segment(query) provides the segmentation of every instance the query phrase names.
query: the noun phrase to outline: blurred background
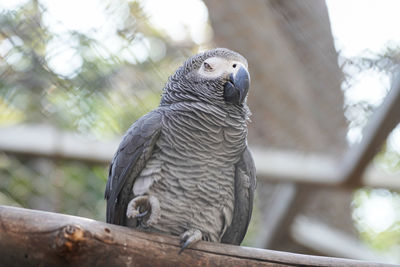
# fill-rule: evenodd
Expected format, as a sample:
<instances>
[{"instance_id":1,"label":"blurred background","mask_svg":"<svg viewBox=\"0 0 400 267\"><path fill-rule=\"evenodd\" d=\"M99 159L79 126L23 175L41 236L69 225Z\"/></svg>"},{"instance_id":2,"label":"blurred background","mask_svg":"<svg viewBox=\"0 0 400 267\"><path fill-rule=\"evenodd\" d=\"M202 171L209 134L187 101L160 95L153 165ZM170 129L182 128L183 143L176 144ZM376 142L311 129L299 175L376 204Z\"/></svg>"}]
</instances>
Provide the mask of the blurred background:
<instances>
[{"instance_id":1,"label":"blurred background","mask_svg":"<svg viewBox=\"0 0 400 267\"><path fill-rule=\"evenodd\" d=\"M375 111L379 109L391 87L394 74L400 58L400 35L398 31L400 1L345 1L286 1L268 0L246 1L177 0L169 1L85 0L54 1L46 0L0 0L0 204L76 215L105 221L105 202L103 198L109 163L123 134L134 121L158 105L162 88L168 77L189 56L208 48L225 47L238 51L248 59L252 82L248 103L253 113L249 127L249 143L253 150L257 168L258 184L253 217L244 245L293 252L400 263L400 128L394 128L369 165L362 170L359 182L352 186L333 186L347 157L362 141Z\"/></svg>"}]
</instances>

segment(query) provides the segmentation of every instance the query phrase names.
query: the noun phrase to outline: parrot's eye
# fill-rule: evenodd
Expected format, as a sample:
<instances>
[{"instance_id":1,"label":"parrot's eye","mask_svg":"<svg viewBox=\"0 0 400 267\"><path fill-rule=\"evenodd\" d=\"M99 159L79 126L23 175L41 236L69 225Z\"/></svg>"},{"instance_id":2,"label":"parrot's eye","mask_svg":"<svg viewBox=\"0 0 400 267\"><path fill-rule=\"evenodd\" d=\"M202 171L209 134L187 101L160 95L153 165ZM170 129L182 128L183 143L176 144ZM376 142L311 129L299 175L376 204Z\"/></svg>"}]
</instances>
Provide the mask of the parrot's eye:
<instances>
[{"instance_id":1,"label":"parrot's eye","mask_svg":"<svg viewBox=\"0 0 400 267\"><path fill-rule=\"evenodd\" d=\"M210 57L203 60L199 66L197 73L204 78L213 80L219 78L226 79L226 77L237 72L242 64L247 70L247 68L243 63L238 60L226 59L220 57L214 56L216 57Z\"/></svg>"},{"instance_id":2,"label":"parrot's eye","mask_svg":"<svg viewBox=\"0 0 400 267\"><path fill-rule=\"evenodd\" d=\"M204 65L204 69L208 71L212 71L213 69L213 68L209 63L205 62L202 64Z\"/></svg>"}]
</instances>

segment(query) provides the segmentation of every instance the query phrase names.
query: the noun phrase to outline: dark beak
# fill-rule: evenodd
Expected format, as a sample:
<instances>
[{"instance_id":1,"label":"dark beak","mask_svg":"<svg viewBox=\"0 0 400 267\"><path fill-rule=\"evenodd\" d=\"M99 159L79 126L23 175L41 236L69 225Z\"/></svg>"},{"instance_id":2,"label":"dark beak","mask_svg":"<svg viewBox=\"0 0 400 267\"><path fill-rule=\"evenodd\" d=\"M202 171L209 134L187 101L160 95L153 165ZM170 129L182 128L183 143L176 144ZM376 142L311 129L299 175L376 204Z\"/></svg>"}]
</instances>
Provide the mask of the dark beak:
<instances>
[{"instance_id":1,"label":"dark beak","mask_svg":"<svg viewBox=\"0 0 400 267\"><path fill-rule=\"evenodd\" d=\"M249 89L250 81L250 77L248 72L245 68L241 67L240 67L236 74L230 74L229 79L224 86L224 101L239 105L243 103L247 95Z\"/></svg>"}]
</instances>

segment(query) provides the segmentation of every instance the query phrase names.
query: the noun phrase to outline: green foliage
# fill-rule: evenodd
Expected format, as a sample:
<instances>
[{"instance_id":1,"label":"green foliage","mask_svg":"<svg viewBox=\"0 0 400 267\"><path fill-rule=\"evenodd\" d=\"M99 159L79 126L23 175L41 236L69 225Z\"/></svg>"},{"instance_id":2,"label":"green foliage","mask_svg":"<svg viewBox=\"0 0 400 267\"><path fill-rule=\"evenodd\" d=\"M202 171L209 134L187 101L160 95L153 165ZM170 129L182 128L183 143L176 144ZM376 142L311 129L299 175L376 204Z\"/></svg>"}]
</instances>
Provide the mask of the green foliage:
<instances>
[{"instance_id":1,"label":"green foliage","mask_svg":"<svg viewBox=\"0 0 400 267\"><path fill-rule=\"evenodd\" d=\"M29 208L39 209L83 216L100 220L104 220L105 216L105 204L102 200L103 196L104 185L106 181L107 166L89 165L78 162L64 161L53 161L28 157L13 157L2 154L0 157L0 190L1 199L9 199L4 203Z\"/></svg>"},{"instance_id":2,"label":"green foliage","mask_svg":"<svg viewBox=\"0 0 400 267\"><path fill-rule=\"evenodd\" d=\"M121 26L114 28L105 38L89 32L82 32L72 29L64 28L54 31L51 24L46 24L43 18L48 16L45 6L41 6L37 1L28 1L25 5L13 11L0 12L0 56L0 101L9 108L7 116L2 116L1 122L6 124L11 117L17 122L49 122L58 127L86 133L94 133L99 137L119 134L139 117L157 105L163 84L172 71L176 68L176 59L178 54L185 50L172 45L162 33L151 27L137 2L129 4L130 12L126 17L119 17L111 11L108 18L117 22ZM125 2L109 2L108 8L112 10ZM112 39L112 45L102 42L104 38ZM20 112L24 113L24 117L13 115ZM137 52L133 48L140 48Z\"/></svg>"}]
</instances>

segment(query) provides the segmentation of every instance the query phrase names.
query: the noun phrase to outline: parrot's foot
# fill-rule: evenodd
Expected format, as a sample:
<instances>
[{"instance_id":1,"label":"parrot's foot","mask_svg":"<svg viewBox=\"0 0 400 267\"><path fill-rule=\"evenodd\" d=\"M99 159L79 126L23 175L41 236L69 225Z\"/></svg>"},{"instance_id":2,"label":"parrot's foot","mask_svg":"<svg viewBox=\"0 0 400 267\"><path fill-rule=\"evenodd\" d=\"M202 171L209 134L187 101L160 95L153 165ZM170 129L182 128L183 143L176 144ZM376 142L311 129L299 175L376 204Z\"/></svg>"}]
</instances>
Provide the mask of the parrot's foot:
<instances>
[{"instance_id":1,"label":"parrot's foot","mask_svg":"<svg viewBox=\"0 0 400 267\"><path fill-rule=\"evenodd\" d=\"M157 198L153 196L149 196L139 196L135 198L130 201L127 208L126 215L128 218L139 219L142 226L146 228L157 223L161 215L160 204Z\"/></svg>"},{"instance_id":2,"label":"parrot's foot","mask_svg":"<svg viewBox=\"0 0 400 267\"><path fill-rule=\"evenodd\" d=\"M196 229L190 229L180 235L180 242L181 248L179 252L179 254L181 254L185 248L186 248L201 240L202 240L202 234L200 230Z\"/></svg>"}]
</instances>

